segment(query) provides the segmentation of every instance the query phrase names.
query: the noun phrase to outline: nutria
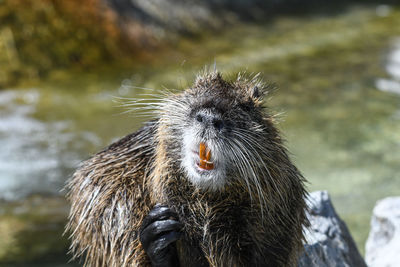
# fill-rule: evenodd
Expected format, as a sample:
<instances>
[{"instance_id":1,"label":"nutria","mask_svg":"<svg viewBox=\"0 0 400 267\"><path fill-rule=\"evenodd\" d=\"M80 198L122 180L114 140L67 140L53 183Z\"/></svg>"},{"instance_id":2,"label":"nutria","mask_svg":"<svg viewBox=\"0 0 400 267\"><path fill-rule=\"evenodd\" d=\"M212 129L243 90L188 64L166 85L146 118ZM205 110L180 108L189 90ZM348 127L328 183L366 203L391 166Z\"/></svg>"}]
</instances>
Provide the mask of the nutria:
<instances>
[{"instance_id":1,"label":"nutria","mask_svg":"<svg viewBox=\"0 0 400 267\"><path fill-rule=\"evenodd\" d=\"M302 227L307 224L305 198L304 178L290 160L277 130L274 126L274 117L268 113L263 104L263 97L268 90L258 78L245 78L239 75L235 81L225 81L218 72L207 72L198 76L193 86L180 93L167 95L157 106L157 117L139 130L114 143L81 165L68 184L68 198L72 205L67 229L71 232L72 250L75 257L83 255L87 266L294 266L302 246L303 235Z\"/></svg>"}]
</instances>

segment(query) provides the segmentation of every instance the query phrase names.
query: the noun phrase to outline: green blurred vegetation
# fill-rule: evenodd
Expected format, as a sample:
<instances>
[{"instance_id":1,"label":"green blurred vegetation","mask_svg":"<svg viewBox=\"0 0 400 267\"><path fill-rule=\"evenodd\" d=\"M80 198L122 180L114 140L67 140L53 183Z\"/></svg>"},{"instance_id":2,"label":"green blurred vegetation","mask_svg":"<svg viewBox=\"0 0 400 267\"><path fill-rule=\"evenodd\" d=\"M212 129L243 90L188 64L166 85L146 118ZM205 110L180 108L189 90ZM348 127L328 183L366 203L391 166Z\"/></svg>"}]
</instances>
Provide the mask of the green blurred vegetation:
<instances>
[{"instance_id":1,"label":"green blurred vegetation","mask_svg":"<svg viewBox=\"0 0 400 267\"><path fill-rule=\"evenodd\" d=\"M0 88L6 86L15 84L21 77L33 79L45 76L51 71L56 69L71 68L88 71L100 65L122 64L132 61L133 55L138 59L140 55L134 52L138 50L133 43L128 43L117 23L116 15L99 0L70 0L66 1L52 0L0 0Z\"/></svg>"}]
</instances>

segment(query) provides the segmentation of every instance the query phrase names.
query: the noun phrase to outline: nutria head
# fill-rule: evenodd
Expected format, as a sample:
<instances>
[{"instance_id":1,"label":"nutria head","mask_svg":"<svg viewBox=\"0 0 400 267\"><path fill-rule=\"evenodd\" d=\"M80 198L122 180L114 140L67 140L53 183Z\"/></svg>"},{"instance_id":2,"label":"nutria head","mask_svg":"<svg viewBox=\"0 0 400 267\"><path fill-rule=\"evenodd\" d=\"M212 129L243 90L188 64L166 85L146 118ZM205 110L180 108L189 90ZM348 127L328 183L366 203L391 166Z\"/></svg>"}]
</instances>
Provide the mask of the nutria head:
<instances>
[{"instance_id":1,"label":"nutria head","mask_svg":"<svg viewBox=\"0 0 400 267\"><path fill-rule=\"evenodd\" d=\"M268 153L265 148L265 139L266 133L270 132L268 118L262 106L262 99L265 87L257 78L251 79L245 79L240 77L235 81L230 83L223 80L219 73L213 73L199 76L193 86L182 93L169 96L160 107L160 128L164 129L158 138L167 139L168 145L166 152L176 166L193 185L203 189L216 190L223 189L225 185L236 179L243 179L248 185L259 185L259 173L266 174L267 170L258 171L265 166L263 159Z\"/></svg>"}]
</instances>

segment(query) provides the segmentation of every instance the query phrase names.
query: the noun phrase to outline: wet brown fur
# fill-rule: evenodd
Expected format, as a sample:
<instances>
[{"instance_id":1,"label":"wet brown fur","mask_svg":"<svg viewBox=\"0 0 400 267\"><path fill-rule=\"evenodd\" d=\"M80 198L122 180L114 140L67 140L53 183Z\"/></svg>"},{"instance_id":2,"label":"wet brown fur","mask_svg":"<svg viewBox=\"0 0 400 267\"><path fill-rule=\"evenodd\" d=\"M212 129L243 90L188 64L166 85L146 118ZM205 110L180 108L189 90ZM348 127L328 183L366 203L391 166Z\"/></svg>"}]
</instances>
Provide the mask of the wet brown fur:
<instances>
[{"instance_id":1,"label":"wet brown fur","mask_svg":"<svg viewBox=\"0 0 400 267\"><path fill-rule=\"evenodd\" d=\"M177 212L180 220L184 225L184 236L177 244L181 266L295 266L298 254L302 249L303 232L302 227L307 224L304 198L306 193L303 186L304 179L294 165L290 161L277 131L273 124L273 117L264 112L260 120L264 127L263 139L258 141L269 151L263 159L266 164L269 179L260 179L261 191L240 179L231 180L223 189L216 191L202 190L190 183L180 169L178 157L176 140L170 139L173 120L169 118L168 111L161 108L159 118L149 123L140 130L116 142L84 163L74 175L68 185L68 198L72 205L68 228L72 239L72 252L76 258L84 254L86 266L151 266L138 239L138 231L143 219L157 202L167 204ZM211 88L217 87L227 98L247 99L257 106L262 106L261 98L251 98L246 94L253 86L260 86L259 81L239 78L233 83L225 82L218 73L206 73L199 77L193 87L186 92L188 98L200 90L213 92Z\"/></svg>"}]
</instances>

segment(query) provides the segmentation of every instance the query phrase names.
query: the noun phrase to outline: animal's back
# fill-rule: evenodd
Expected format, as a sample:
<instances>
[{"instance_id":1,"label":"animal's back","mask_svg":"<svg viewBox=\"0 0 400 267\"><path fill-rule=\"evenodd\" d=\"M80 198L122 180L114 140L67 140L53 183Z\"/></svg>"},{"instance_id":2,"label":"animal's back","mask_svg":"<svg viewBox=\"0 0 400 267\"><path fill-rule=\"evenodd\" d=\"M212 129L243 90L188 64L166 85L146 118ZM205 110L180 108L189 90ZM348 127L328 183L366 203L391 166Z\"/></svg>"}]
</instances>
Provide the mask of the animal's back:
<instances>
[{"instance_id":1,"label":"animal's back","mask_svg":"<svg viewBox=\"0 0 400 267\"><path fill-rule=\"evenodd\" d=\"M149 264L138 240L138 231L143 218L148 214L150 207L149 193L146 189L144 181L151 171L155 145L154 135L156 122L151 122L136 132L125 137L114 143L85 162L75 173L67 186L68 192L68 198L72 205L70 216L70 221L67 227L71 234L73 242L71 247L75 256L86 255L85 262L91 266L123 266L138 265L143 266Z\"/></svg>"}]
</instances>

